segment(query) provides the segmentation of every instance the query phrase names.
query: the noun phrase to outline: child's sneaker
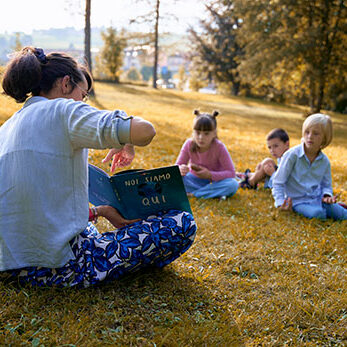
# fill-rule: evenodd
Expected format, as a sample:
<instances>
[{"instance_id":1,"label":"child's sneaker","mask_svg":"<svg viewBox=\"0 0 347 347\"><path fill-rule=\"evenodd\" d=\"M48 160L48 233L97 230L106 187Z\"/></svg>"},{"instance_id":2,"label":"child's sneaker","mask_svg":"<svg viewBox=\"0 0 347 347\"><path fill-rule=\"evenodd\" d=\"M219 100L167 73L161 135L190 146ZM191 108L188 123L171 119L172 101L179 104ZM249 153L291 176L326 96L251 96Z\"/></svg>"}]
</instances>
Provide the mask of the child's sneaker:
<instances>
[{"instance_id":1,"label":"child's sneaker","mask_svg":"<svg viewBox=\"0 0 347 347\"><path fill-rule=\"evenodd\" d=\"M248 175L251 171L248 169L247 168L245 172L245 176L244 180L241 181L239 185L240 185L240 187L244 189L244 188L249 189L255 189L256 191L257 187L257 184L254 186L251 185L248 180L249 180L249 176Z\"/></svg>"}]
</instances>

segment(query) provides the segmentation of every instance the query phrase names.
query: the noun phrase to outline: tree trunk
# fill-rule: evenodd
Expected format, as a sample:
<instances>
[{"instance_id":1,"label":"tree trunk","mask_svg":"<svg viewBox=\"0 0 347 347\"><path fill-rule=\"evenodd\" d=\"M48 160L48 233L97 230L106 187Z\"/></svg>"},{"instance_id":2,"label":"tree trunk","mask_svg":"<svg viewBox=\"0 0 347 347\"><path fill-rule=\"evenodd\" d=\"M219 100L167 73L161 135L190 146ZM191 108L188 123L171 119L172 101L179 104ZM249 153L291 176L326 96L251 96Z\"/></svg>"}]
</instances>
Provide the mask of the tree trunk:
<instances>
[{"instance_id":1,"label":"tree trunk","mask_svg":"<svg viewBox=\"0 0 347 347\"><path fill-rule=\"evenodd\" d=\"M85 31L84 44L84 58L87 64L89 70L92 74L92 69L91 48L91 23L90 18L91 20L91 0L86 0L85 15L85 26L84 33ZM88 93L92 96L94 96L94 89L93 89Z\"/></svg>"},{"instance_id":2,"label":"tree trunk","mask_svg":"<svg viewBox=\"0 0 347 347\"><path fill-rule=\"evenodd\" d=\"M232 95L234 96L238 96L238 95L240 91L240 82L233 82L232 85Z\"/></svg>"},{"instance_id":3,"label":"tree trunk","mask_svg":"<svg viewBox=\"0 0 347 347\"><path fill-rule=\"evenodd\" d=\"M311 112L315 112L316 106L316 86L314 81L314 77L312 75L310 76L309 77L310 80L309 85L309 95L310 101L309 99L310 106L310 110Z\"/></svg>"},{"instance_id":4,"label":"tree trunk","mask_svg":"<svg viewBox=\"0 0 347 347\"><path fill-rule=\"evenodd\" d=\"M321 76L320 81L319 79L318 92L317 101L316 106L314 112L317 113L321 110L324 98L325 80L325 76Z\"/></svg>"},{"instance_id":5,"label":"tree trunk","mask_svg":"<svg viewBox=\"0 0 347 347\"><path fill-rule=\"evenodd\" d=\"M159 52L158 41L158 37L159 17L159 12L160 0L157 0L156 3L156 14L155 25L155 29L154 36L155 34L154 49L154 56L153 75L153 88L157 89L157 78L158 58Z\"/></svg>"}]
</instances>

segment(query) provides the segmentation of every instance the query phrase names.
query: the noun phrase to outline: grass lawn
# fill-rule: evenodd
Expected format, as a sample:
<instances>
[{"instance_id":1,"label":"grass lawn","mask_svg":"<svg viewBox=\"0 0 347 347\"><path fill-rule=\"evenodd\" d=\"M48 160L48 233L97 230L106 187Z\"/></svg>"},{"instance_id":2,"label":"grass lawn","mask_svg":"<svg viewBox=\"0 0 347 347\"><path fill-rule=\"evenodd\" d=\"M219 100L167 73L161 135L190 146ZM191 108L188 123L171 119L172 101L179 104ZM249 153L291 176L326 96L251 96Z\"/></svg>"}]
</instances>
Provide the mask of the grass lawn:
<instances>
[{"instance_id":1,"label":"grass lawn","mask_svg":"<svg viewBox=\"0 0 347 347\"><path fill-rule=\"evenodd\" d=\"M0 282L0 345L65 346L255 346L263 345L340 346L347 344L346 247L347 222L309 220L292 213L281 213L274 208L270 191L261 187L257 190L239 190L235 196L224 201L189 198L199 230L195 242L189 251L173 263L162 270L150 270L132 275L112 284L82 290L70 289L42 289L20 288L14 284ZM96 99L89 102L102 109L124 109L127 113L144 117L155 124L157 135L150 146L138 149L132 168L150 168L173 164L185 139L190 136L194 108L210 112L218 108L218 135L228 148L238 171L255 168L256 163L268 155L264 137L272 128L283 127L289 132L291 145L300 143L304 109L296 106L285 106L248 99L164 90L153 90L145 87L96 83ZM332 117L334 125L334 140L324 151L331 160L334 193L339 195L339 200L347 202L347 116L328 112ZM0 125L20 106L0 94ZM98 166L108 169L101 161L106 151L90 150L90 161ZM111 228L104 220L97 223L101 232Z\"/></svg>"}]
</instances>

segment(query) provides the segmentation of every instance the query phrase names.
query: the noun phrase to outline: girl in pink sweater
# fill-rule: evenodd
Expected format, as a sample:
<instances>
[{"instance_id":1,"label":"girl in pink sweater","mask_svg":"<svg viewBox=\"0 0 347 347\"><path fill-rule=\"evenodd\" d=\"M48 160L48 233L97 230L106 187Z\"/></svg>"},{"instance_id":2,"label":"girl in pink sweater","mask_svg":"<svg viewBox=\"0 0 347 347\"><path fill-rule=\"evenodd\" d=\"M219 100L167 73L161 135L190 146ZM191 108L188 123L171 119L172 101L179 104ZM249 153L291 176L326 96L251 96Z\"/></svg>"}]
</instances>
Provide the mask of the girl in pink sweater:
<instances>
[{"instance_id":1,"label":"girl in pink sweater","mask_svg":"<svg viewBox=\"0 0 347 347\"><path fill-rule=\"evenodd\" d=\"M176 162L179 167L187 193L199 198L223 198L234 195L238 188L238 183L235 179L235 169L230 155L226 147L217 137L217 125L216 118L219 112L214 110L213 114L201 113L197 110L194 110L195 115L192 138L187 139L183 145Z\"/></svg>"}]
</instances>

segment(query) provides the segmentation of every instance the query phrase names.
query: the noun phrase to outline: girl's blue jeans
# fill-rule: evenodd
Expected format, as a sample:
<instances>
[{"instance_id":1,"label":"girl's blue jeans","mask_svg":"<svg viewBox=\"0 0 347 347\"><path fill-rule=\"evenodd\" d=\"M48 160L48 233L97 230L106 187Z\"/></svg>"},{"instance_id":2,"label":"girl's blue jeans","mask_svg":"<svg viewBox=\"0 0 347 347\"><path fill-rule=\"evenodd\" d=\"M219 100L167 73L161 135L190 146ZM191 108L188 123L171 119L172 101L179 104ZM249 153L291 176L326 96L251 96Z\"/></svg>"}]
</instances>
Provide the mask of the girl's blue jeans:
<instances>
[{"instance_id":1,"label":"girl's blue jeans","mask_svg":"<svg viewBox=\"0 0 347 347\"><path fill-rule=\"evenodd\" d=\"M211 182L208 180L199 178L188 172L183 178L182 176L185 187L187 193L192 193L195 197L200 198L216 198L224 196L231 196L235 194L239 186L237 181L232 178L227 178L220 181Z\"/></svg>"},{"instance_id":2,"label":"girl's blue jeans","mask_svg":"<svg viewBox=\"0 0 347 347\"><path fill-rule=\"evenodd\" d=\"M314 218L323 219L332 218L335 220L347 220L347 210L338 204L337 203L333 204L319 203L316 202L312 203L305 203L299 204L293 207L293 210L297 213L302 215L308 218Z\"/></svg>"}]
</instances>

